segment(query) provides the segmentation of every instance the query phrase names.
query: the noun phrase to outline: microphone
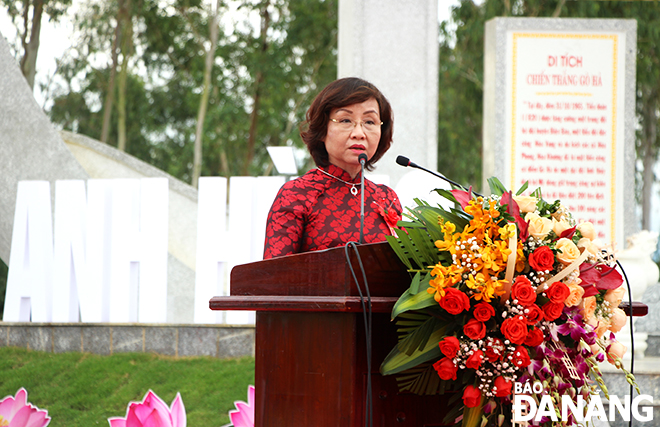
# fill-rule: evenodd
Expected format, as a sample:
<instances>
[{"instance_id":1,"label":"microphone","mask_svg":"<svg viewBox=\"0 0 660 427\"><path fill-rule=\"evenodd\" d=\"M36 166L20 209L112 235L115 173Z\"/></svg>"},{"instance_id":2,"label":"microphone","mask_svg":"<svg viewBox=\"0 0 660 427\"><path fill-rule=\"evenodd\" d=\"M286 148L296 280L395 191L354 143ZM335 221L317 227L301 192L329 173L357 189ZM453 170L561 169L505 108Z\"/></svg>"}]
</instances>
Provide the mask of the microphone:
<instances>
[{"instance_id":1,"label":"microphone","mask_svg":"<svg viewBox=\"0 0 660 427\"><path fill-rule=\"evenodd\" d=\"M466 188L462 185L451 180L438 173L420 166L415 163L411 161L405 156L399 155L396 159L396 163L404 167L411 167L415 168L420 169L437 177L449 183L466 191L471 191L470 189ZM472 191L477 197L483 197L478 193Z\"/></svg>"},{"instance_id":2,"label":"microphone","mask_svg":"<svg viewBox=\"0 0 660 427\"><path fill-rule=\"evenodd\" d=\"M368 157L365 153L361 153L358 157L359 162L361 166L361 192L360 190L361 195L360 212L360 233L359 244L363 244L363 238L364 216L364 203L365 205L364 196L364 173L365 165L368 159Z\"/></svg>"}]
</instances>

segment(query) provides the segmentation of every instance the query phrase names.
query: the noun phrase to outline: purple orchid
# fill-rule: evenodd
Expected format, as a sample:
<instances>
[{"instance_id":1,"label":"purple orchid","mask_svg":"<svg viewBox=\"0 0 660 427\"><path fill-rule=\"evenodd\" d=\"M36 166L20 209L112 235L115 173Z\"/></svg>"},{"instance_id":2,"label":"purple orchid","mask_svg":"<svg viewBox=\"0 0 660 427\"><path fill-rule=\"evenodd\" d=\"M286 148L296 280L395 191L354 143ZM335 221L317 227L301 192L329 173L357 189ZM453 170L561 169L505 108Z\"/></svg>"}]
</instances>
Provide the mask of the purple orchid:
<instances>
[{"instance_id":1,"label":"purple orchid","mask_svg":"<svg viewBox=\"0 0 660 427\"><path fill-rule=\"evenodd\" d=\"M578 319L570 318L564 323L558 326L557 330L560 334L565 336L569 334L574 341L579 342L582 337L587 334L579 320L581 320L581 316L575 316L580 318Z\"/></svg>"}]
</instances>

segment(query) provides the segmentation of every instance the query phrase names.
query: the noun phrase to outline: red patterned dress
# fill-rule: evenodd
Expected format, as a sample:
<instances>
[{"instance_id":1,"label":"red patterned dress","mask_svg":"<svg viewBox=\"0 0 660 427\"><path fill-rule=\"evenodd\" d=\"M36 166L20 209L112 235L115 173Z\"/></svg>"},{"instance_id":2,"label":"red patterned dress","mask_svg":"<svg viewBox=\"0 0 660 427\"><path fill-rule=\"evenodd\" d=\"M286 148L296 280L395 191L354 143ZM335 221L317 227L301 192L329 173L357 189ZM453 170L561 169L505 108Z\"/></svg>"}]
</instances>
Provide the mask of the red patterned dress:
<instances>
[{"instance_id":1,"label":"red patterned dress","mask_svg":"<svg viewBox=\"0 0 660 427\"><path fill-rule=\"evenodd\" d=\"M352 179L346 171L332 164L323 170L339 179L329 176L318 169L314 169L302 176L283 185L275 199L268 216L264 252L264 259L298 253L342 246L349 241L358 242L360 235L360 174ZM365 196L364 243L385 241L385 235L391 234L391 229L401 217L402 208L395 192L385 185L377 185L365 178ZM352 186L340 180L356 184L357 196L351 193Z\"/></svg>"}]
</instances>

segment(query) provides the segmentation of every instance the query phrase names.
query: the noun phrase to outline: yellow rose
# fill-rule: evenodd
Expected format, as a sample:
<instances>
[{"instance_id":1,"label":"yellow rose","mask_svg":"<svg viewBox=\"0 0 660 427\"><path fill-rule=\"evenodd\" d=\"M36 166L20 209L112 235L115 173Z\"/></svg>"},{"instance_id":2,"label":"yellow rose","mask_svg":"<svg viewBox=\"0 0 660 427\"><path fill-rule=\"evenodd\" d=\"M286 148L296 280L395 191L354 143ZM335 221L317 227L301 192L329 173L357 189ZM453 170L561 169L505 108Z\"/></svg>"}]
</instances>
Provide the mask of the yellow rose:
<instances>
[{"instance_id":1,"label":"yellow rose","mask_svg":"<svg viewBox=\"0 0 660 427\"><path fill-rule=\"evenodd\" d=\"M536 210L536 206L538 201L535 197L527 196L513 196L514 201L518 204L520 211L524 213L533 212Z\"/></svg>"},{"instance_id":2,"label":"yellow rose","mask_svg":"<svg viewBox=\"0 0 660 427\"><path fill-rule=\"evenodd\" d=\"M567 307L571 307L576 306L581 302L584 292L584 288L578 284L572 283L568 285L570 293L564 302Z\"/></svg>"},{"instance_id":3,"label":"yellow rose","mask_svg":"<svg viewBox=\"0 0 660 427\"><path fill-rule=\"evenodd\" d=\"M558 251L557 255L557 259L565 265L570 264L580 256L580 252L577 246L569 239L565 238L560 238L557 243L556 248Z\"/></svg>"},{"instance_id":4,"label":"yellow rose","mask_svg":"<svg viewBox=\"0 0 660 427\"><path fill-rule=\"evenodd\" d=\"M604 296L604 300L610 303L611 309L618 308L622 300L625 293L625 289L622 285L617 288L608 290Z\"/></svg>"},{"instance_id":5,"label":"yellow rose","mask_svg":"<svg viewBox=\"0 0 660 427\"><path fill-rule=\"evenodd\" d=\"M589 238L583 237L578 241L577 246L581 251L586 250L590 253L594 255L597 255L601 253L601 249L591 240Z\"/></svg>"},{"instance_id":6,"label":"yellow rose","mask_svg":"<svg viewBox=\"0 0 660 427\"><path fill-rule=\"evenodd\" d=\"M571 228L571 226L569 222L564 219L562 219L558 221L554 218L552 218L553 228L553 230L557 236L559 236L566 230Z\"/></svg>"},{"instance_id":7,"label":"yellow rose","mask_svg":"<svg viewBox=\"0 0 660 427\"><path fill-rule=\"evenodd\" d=\"M528 232L532 236L538 239L542 239L546 237L551 230L552 232L552 222L549 218L542 217L537 214L532 212L527 214L524 219L529 222Z\"/></svg>"},{"instance_id":8,"label":"yellow rose","mask_svg":"<svg viewBox=\"0 0 660 427\"><path fill-rule=\"evenodd\" d=\"M598 338L601 338L608 329L610 327L610 323L606 320L601 318L596 318L594 317L589 320L588 324L592 326Z\"/></svg>"},{"instance_id":9,"label":"yellow rose","mask_svg":"<svg viewBox=\"0 0 660 427\"><path fill-rule=\"evenodd\" d=\"M627 350L627 347L615 340L610 346L607 351L607 358L610 363L614 364L617 358L621 359Z\"/></svg>"},{"instance_id":10,"label":"yellow rose","mask_svg":"<svg viewBox=\"0 0 660 427\"><path fill-rule=\"evenodd\" d=\"M590 297L583 298L579 306L582 310L582 315L586 322L589 322L593 318L597 303L595 296L588 296Z\"/></svg>"},{"instance_id":11,"label":"yellow rose","mask_svg":"<svg viewBox=\"0 0 660 427\"><path fill-rule=\"evenodd\" d=\"M578 223L577 229L582 235L582 236L587 238L591 240L594 240L596 236L595 230L592 223L588 221L586 221L579 224Z\"/></svg>"},{"instance_id":12,"label":"yellow rose","mask_svg":"<svg viewBox=\"0 0 660 427\"><path fill-rule=\"evenodd\" d=\"M624 311L619 308L612 309L612 314L610 318L610 325L609 330L615 333L619 332L626 323L627 321L627 316Z\"/></svg>"}]
</instances>

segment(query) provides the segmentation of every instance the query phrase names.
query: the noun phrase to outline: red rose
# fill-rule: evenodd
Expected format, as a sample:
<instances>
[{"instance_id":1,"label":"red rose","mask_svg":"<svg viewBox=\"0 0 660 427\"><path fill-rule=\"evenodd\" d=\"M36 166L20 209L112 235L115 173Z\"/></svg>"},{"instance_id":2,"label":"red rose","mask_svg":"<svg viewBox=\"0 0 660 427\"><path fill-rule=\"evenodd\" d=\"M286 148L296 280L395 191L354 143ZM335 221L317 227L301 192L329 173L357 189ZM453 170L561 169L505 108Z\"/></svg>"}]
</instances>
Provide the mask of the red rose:
<instances>
[{"instance_id":1,"label":"red rose","mask_svg":"<svg viewBox=\"0 0 660 427\"><path fill-rule=\"evenodd\" d=\"M553 321L560 317L562 313L564 307L564 303L547 302L542 308L544 314L544 318L549 321Z\"/></svg>"},{"instance_id":2,"label":"red rose","mask_svg":"<svg viewBox=\"0 0 660 427\"><path fill-rule=\"evenodd\" d=\"M495 393L497 397L503 397L507 396L511 394L512 383L501 376L499 376L494 380L494 385L497 389Z\"/></svg>"},{"instance_id":3,"label":"red rose","mask_svg":"<svg viewBox=\"0 0 660 427\"><path fill-rule=\"evenodd\" d=\"M537 271L551 270L554 264L555 260L554 254L551 249L547 246L539 246L533 253L529 255L529 265Z\"/></svg>"},{"instance_id":4,"label":"red rose","mask_svg":"<svg viewBox=\"0 0 660 427\"><path fill-rule=\"evenodd\" d=\"M558 303L563 303L567 299L570 294L570 290L566 284L562 282L554 282L545 292L546 296L550 299L551 302Z\"/></svg>"},{"instance_id":5,"label":"red rose","mask_svg":"<svg viewBox=\"0 0 660 427\"><path fill-rule=\"evenodd\" d=\"M495 309L489 304L485 302L482 302L476 305L475 305L473 314L475 319L479 321L484 322L488 321L491 317L495 315Z\"/></svg>"},{"instance_id":6,"label":"red rose","mask_svg":"<svg viewBox=\"0 0 660 427\"><path fill-rule=\"evenodd\" d=\"M517 276L512 287L511 291L511 295L512 299L517 300L520 305L527 306L533 304L536 300L537 295L535 289L531 285L530 281L526 276Z\"/></svg>"},{"instance_id":7,"label":"red rose","mask_svg":"<svg viewBox=\"0 0 660 427\"><path fill-rule=\"evenodd\" d=\"M466 407L473 408L479 405L481 400L481 393L478 388L477 388L472 385L467 385L464 391L463 396L463 401Z\"/></svg>"},{"instance_id":8,"label":"red rose","mask_svg":"<svg viewBox=\"0 0 660 427\"><path fill-rule=\"evenodd\" d=\"M463 333L471 339L476 340L484 338L486 333L486 327L484 323L479 321L475 319L471 319L463 326Z\"/></svg>"},{"instance_id":9,"label":"red rose","mask_svg":"<svg viewBox=\"0 0 660 427\"><path fill-rule=\"evenodd\" d=\"M466 367L468 368L477 370L480 367L483 360L483 351L481 350L476 350L467 358L466 363Z\"/></svg>"},{"instance_id":10,"label":"red rose","mask_svg":"<svg viewBox=\"0 0 660 427\"><path fill-rule=\"evenodd\" d=\"M440 306L444 309L449 313L455 315L459 314L465 310L469 310L470 306L469 299L466 294L462 292L457 289L449 287L445 289L445 296L441 298L440 302Z\"/></svg>"},{"instance_id":11,"label":"red rose","mask_svg":"<svg viewBox=\"0 0 660 427\"><path fill-rule=\"evenodd\" d=\"M443 355L449 358L453 358L455 357L460 346L459 342L457 338L453 336L447 336L439 343L439 347Z\"/></svg>"},{"instance_id":12,"label":"red rose","mask_svg":"<svg viewBox=\"0 0 660 427\"><path fill-rule=\"evenodd\" d=\"M522 346L517 346L514 351L511 355L513 357L512 360L513 365L519 368L523 368L528 366L531 362L529 355L526 348Z\"/></svg>"},{"instance_id":13,"label":"red rose","mask_svg":"<svg viewBox=\"0 0 660 427\"><path fill-rule=\"evenodd\" d=\"M440 378L444 380L456 380L457 378L456 374L457 368L451 358L446 357L434 363L433 367L437 372Z\"/></svg>"},{"instance_id":14,"label":"red rose","mask_svg":"<svg viewBox=\"0 0 660 427\"><path fill-rule=\"evenodd\" d=\"M527 324L525 320L520 319L520 316L516 316L505 319L502 325L501 330L505 337L511 342L515 344L522 344L527 336Z\"/></svg>"},{"instance_id":15,"label":"red rose","mask_svg":"<svg viewBox=\"0 0 660 427\"><path fill-rule=\"evenodd\" d=\"M502 341L498 337L490 340L487 344L486 349L486 357L489 362L495 362L501 358L504 350L504 346Z\"/></svg>"},{"instance_id":16,"label":"red rose","mask_svg":"<svg viewBox=\"0 0 660 427\"><path fill-rule=\"evenodd\" d=\"M393 208L391 206L386 208L375 202L372 202L377 205L377 210L381 215L389 227L392 228L396 227L398 222L402 219L402 216Z\"/></svg>"},{"instance_id":17,"label":"red rose","mask_svg":"<svg viewBox=\"0 0 660 427\"><path fill-rule=\"evenodd\" d=\"M534 325L544 319L543 311L535 304L533 304L525 308L525 315L528 325Z\"/></svg>"},{"instance_id":18,"label":"red rose","mask_svg":"<svg viewBox=\"0 0 660 427\"><path fill-rule=\"evenodd\" d=\"M535 347L539 345L543 342L544 338L544 336L541 330L537 328L533 328L533 329L529 331L526 339L525 340L524 344L530 347Z\"/></svg>"}]
</instances>

